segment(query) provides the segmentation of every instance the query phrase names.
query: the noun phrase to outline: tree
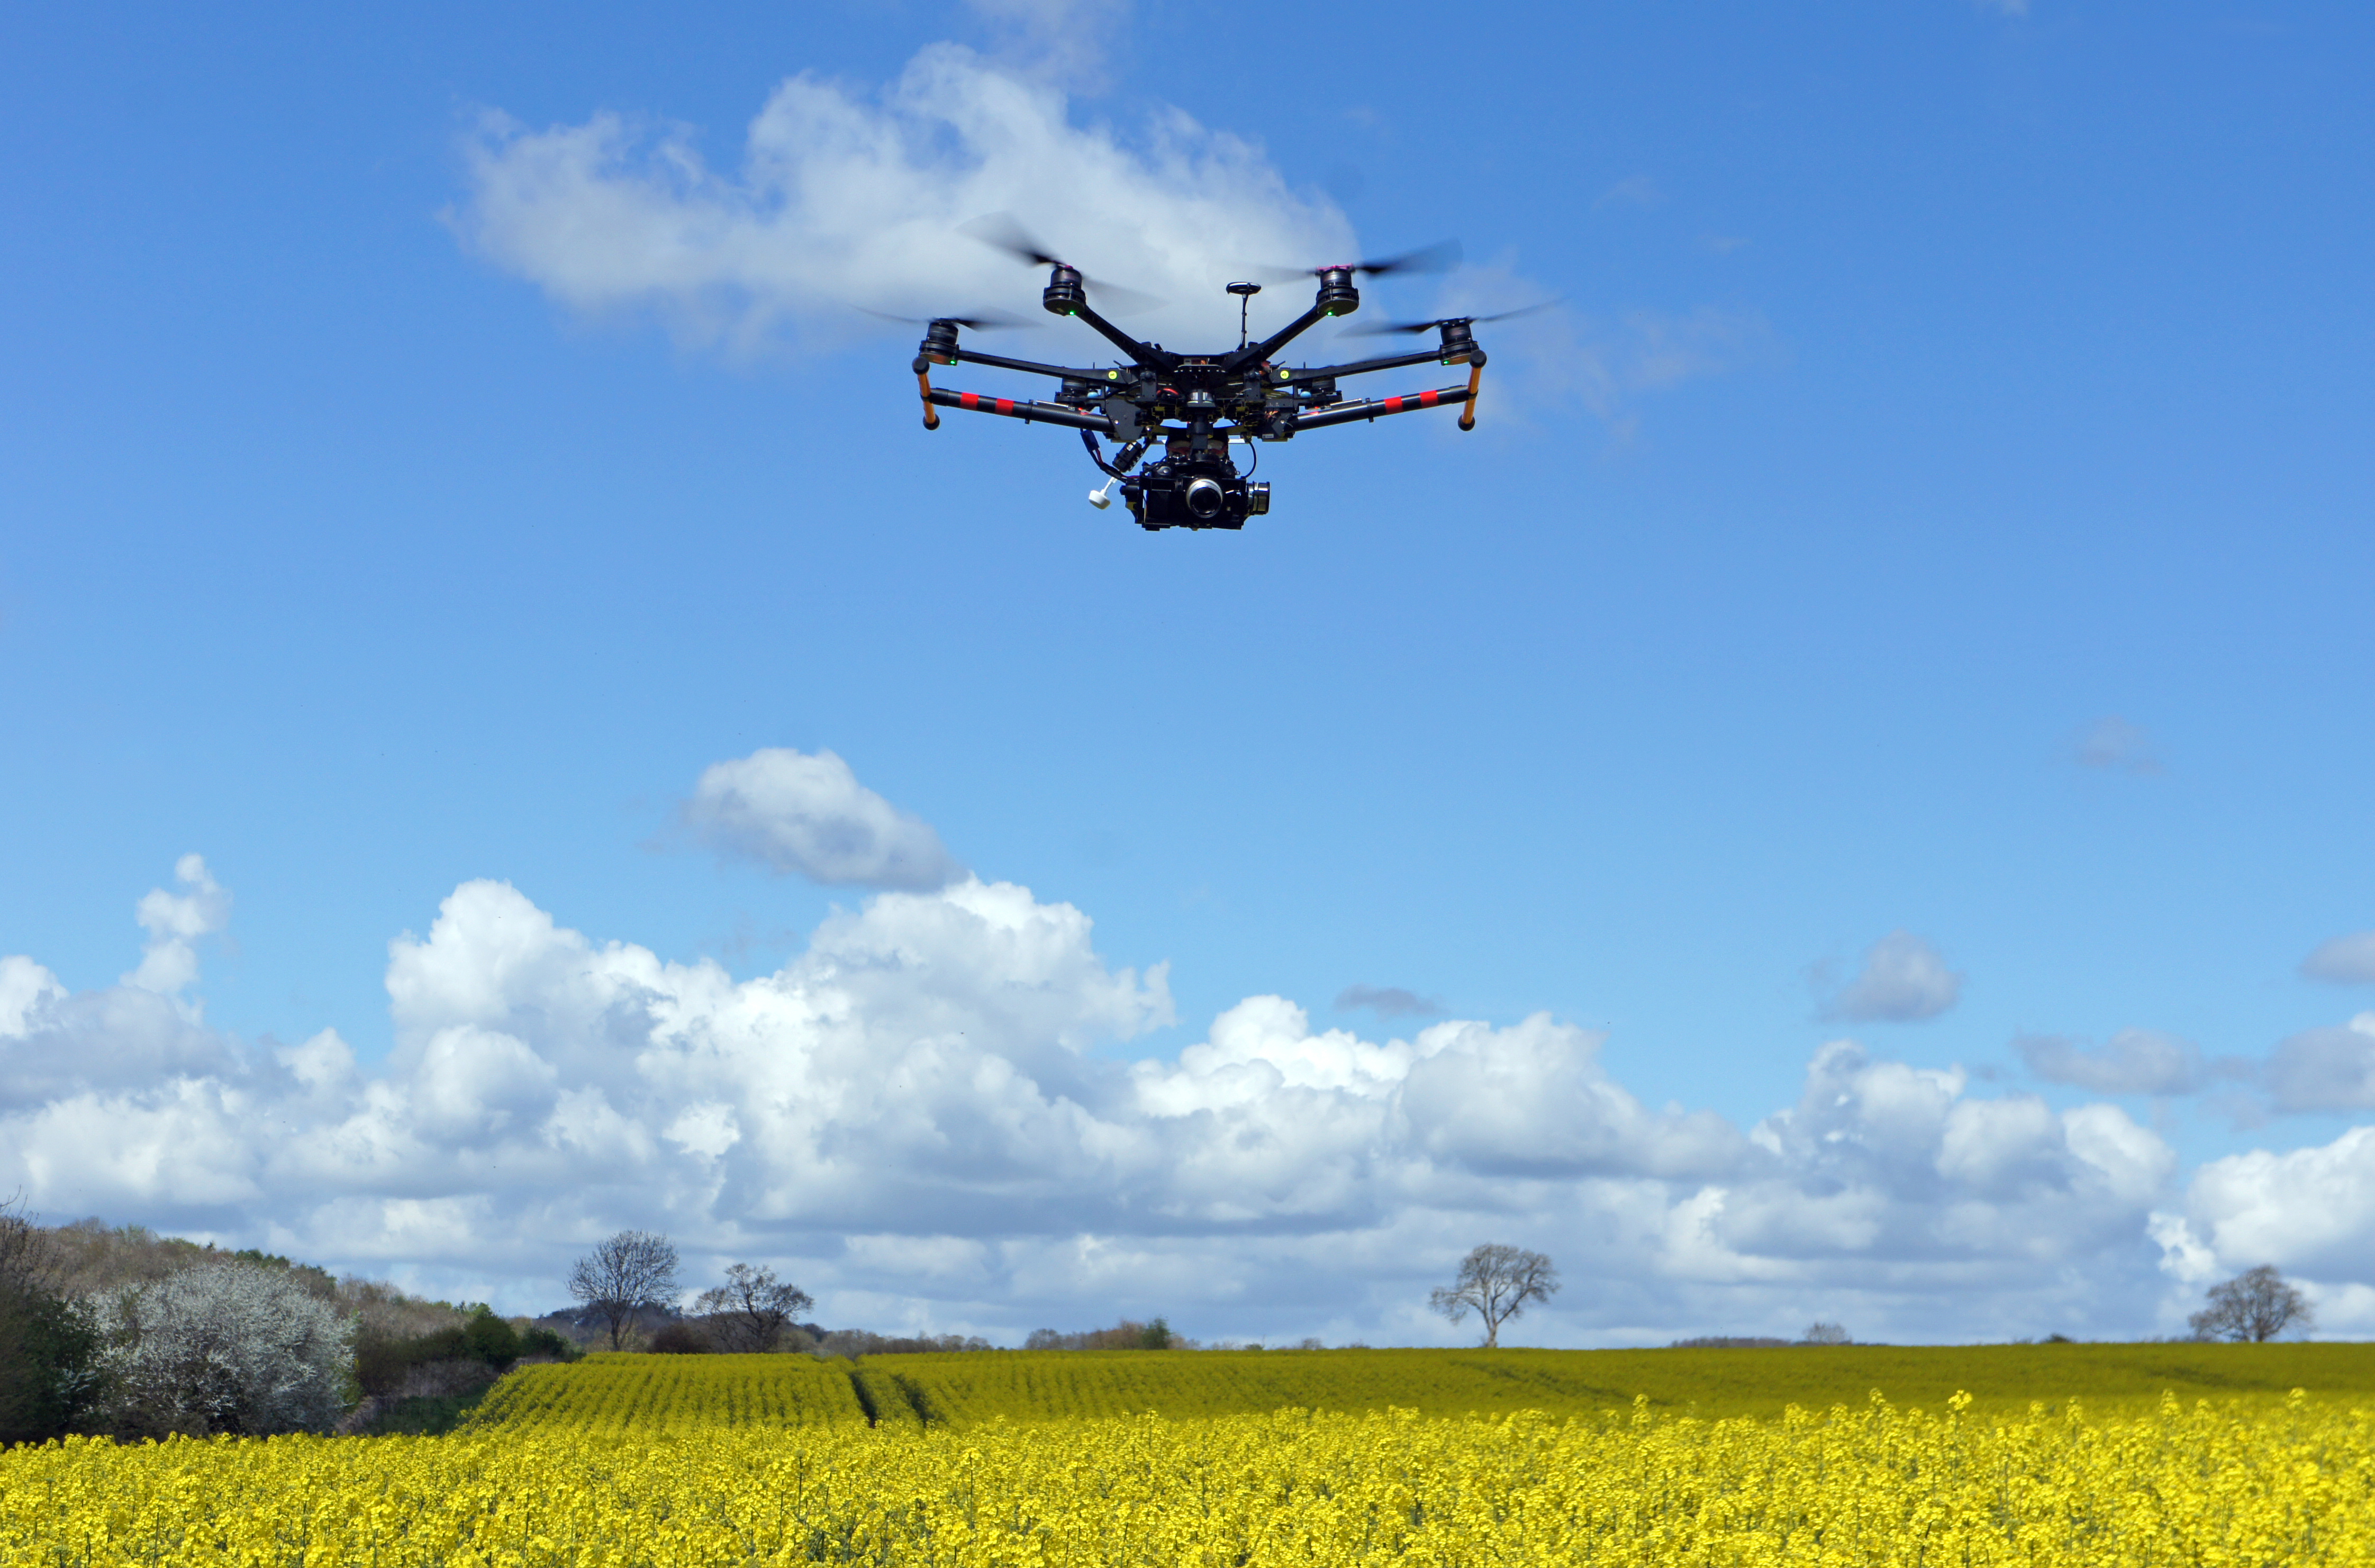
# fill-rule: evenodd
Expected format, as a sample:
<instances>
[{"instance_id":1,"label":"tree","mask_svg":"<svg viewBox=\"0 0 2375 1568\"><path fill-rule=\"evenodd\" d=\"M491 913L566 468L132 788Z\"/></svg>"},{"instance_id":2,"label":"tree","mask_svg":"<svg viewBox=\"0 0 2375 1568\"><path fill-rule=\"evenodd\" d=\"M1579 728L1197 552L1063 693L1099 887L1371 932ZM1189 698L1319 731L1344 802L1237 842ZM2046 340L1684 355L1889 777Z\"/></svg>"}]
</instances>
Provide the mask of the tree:
<instances>
[{"instance_id":1,"label":"tree","mask_svg":"<svg viewBox=\"0 0 2375 1568\"><path fill-rule=\"evenodd\" d=\"M2274 1265L2263 1265L2210 1289L2207 1306L2189 1318L2190 1325L2198 1339L2265 1342L2293 1326L2305 1330L2314 1326L2314 1312L2298 1290L2285 1281Z\"/></svg>"},{"instance_id":2,"label":"tree","mask_svg":"<svg viewBox=\"0 0 2375 1568\"><path fill-rule=\"evenodd\" d=\"M1502 1324L1521 1315L1528 1302L1543 1301L1562 1288L1554 1265L1545 1255L1503 1244L1489 1244L1477 1246L1462 1260L1454 1286L1435 1289L1430 1297L1430 1306L1457 1324L1472 1309L1484 1322L1484 1348L1495 1349Z\"/></svg>"},{"instance_id":3,"label":"tree","mask_svg":"<svg viewBox=\"0 0 2375 1568\"><path fill-rule=\"evenodd\" d=\"M156 1282L130 1286L96 1301L93 1310L110 1386L110 1422L120 1435L161 1437L170 1433L263 1435L301 1430L325 1431L345 1410L345 1385L352 1364L353 1317L318 1300L288 1270L229 1261L192 1266Z\"/></svg>"},{"instance_id":4,"label":"tree","mask_svg":"<svg viewBox=\"0 0 2375 1568\"><path fill-rule=\"evenodd\" d=\"M19 1200L0 1204L0 1444L65 1436L99 1393L98 1337L89 1319L58 1287L59 1260L47 1234L23 1212Z\"/></svg>"},{"instance_id":5,"label":"tree","mask_svg":"<svg viewBox=\"0 0 2375 1568\"><path fill-rule=\"evenodd\" d=\"M608 1326L612 1350L619 1349L624 1326L644 1309L668 1310L678 1293L678 1253L665 1235L639 1231L622 1231L600 1243L574 1265L568 1285L573 1297Z\"/></svg>"},{"instance_id":6,"label":"tree","mask_svg":"<svg viewBox=\"0 0 2375 1568\"><path fill-rule=\"evenodd\" d=\"M772 1350L797 1314L813 1308L813 1299L798 1286L779 1281L772 1269L738 1262L727 1268L726 1284L704 1291L697 1300L697 1310L712 1318L713 1337L723 1349L734 1351L762 1352Z\"/></svg>"},{"instance_id":7,"label":"tree","mask_svg":"<svg viewBox=\"0 0 2375 1568\"><path fill-rule=\"evenodd\" d=\"M1846 1328L1837 1323L1817 1320L1809 1326L1798 1343L1807 1346L1837 1346L1851 1344L1851 1338Z\"/></svg>"}]
</instances>

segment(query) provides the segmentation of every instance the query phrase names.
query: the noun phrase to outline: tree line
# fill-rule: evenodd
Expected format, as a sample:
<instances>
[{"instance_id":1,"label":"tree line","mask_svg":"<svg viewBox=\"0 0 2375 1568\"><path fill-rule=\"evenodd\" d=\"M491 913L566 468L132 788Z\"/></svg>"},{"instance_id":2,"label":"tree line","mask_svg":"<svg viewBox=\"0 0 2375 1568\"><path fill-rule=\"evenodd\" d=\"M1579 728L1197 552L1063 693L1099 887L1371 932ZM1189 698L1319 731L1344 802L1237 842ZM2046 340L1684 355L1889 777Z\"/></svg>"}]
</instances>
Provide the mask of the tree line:
<instances>
[{"instance_id":1,"label":"tree line","mask_svg":"<svg viewBox=\"0 0 2375 1568\"><path fill-rule=\"evenodd\" d=\"M325 1270L255 1250L231 1252L95 1220L44 1230L12 1203L0 1205L0 1444L84 1432L124 1438L312 1431L443 1430L503 1373L525 1362L571 1360L590 1346L667 1353L800 1353L850 1356L994 1349L980 1336L888 1336L804 1322L813 1297L767 1267L736 1261L684 1310L679 1255L664 1234L627 1230L597 1244L569 1273L575 1310L538 1320L502 1317L485 1304L424 1301L383 1281L334 1278ZM1489 1244L1469 1253L1451 1285L1434 1291L1429 1304L1456 1322L1475 1314L1491 1350L1507 1324L1561 1289L1556 1269L1545 1255ZM2263 1342L2313 1325L2310 1303L2272 1267L2260 1267L2214 1287L2190 1324L2195 1338ZM1023 1348L1034 1350L1202 1350L1159 1317L1083 1331L1034 1330ZM1798 1344L1849 1344L1838 1324L1816 1322ZM1677 1342L1703 1346L1783 1345L1779 1339L1724 1338Z\"/></svg>"}]
</instances>

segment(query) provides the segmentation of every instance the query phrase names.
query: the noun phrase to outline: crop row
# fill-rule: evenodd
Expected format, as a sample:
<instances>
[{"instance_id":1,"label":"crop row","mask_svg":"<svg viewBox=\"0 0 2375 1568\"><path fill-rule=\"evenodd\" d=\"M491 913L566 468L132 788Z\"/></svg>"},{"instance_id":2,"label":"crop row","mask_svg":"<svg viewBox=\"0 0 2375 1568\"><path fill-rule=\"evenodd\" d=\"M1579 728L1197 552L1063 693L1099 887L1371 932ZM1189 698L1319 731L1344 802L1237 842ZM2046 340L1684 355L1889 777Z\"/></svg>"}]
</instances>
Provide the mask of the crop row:
<instances>
[{"instance_id":1,"label":"crop row","mask_svg":"<svg viewBox=\"0 0 2375 1568\"><path fill-rule=\"evenodd\" d=\"M2019 1411L2034 1397L2081 1397L2097 1409L2149 1409L2163 1392L2223 1398L2302 1386L2320 1397L2375 1400L2375 1345L2114 1345L1948 1348L1613 1351L1345 1350L1317 1352L995 1352L868 1357L857 1363L797 1356L594 1356L576 1365L533 1367L504 1381L481 1409L476 1425L658 1432L687 1423L794 1428L884 1424L970 1428L993 1421L1066 1421L1155 1413L1183 1419L1301 1409L1350 1412L1405 1409L1434 1416L1544 1411L1557 1416L1628 1408L1637 1395L1660 1410L1704 1416L1775 1415L1789 1403L1814 1409L1861 1401L1876 1385L1905 1405L1934 1405L1960 1388L1973 1393L1982 1412Z\"/></svg>"},{"instance_id":2,"label":"crop row","mask_svg":"<svg viewBox=\"0 0 2375 1568\"><path fill-rule=\"evenodd\" d=\"M840 1421L788 1429L686 1421L634 1436L549 1421L434 1438L216 1440L121 1446L83 1440L0 1453L0 1563L79 1568L196 1563L590 1568L791 1562L982 1566L1005 1563L1313 1565L1478 1562L2000 1564L2364 1564L2375 1561L2375 1417L2296 1397L2246 1412L2171 1399L2139 1416L2087 1421L2075 1407L1984 1420L1958 1395L1941 1410L1897 1410L1874 1398L1857 1409L1712 1422L1655 1415L1425 1419L1412 1411L989 1423L960 1432Z\"/></svg>"}]
</instances>

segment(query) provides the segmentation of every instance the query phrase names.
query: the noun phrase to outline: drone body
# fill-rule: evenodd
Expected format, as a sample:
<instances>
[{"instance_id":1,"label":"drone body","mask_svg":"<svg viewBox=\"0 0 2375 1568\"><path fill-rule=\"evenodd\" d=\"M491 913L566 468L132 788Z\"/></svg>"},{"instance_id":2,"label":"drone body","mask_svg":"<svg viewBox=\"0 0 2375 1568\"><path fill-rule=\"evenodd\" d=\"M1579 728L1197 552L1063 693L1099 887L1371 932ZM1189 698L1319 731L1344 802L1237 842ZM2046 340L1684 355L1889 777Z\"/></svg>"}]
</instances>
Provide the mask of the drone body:
<instances>
[{"instance_id":1,"label":"drone body","mask_svg":"<svg viewBox=\"0 0 2375 1568\"><path fill-rule=\"evenodd\" d=\"M1105 368L1064 367L987 354L958 346L960 328L981 324L951 317L931 320L915 362L927 429L938 429L939 407L960 408L1077 429L1097 467L1119 484L1133 518L1144 528L1241 529L1247 517L1269 512L1270 486L1239 473L1230 445L1285 442L1304 431L1425 408L1459 405L1461 430L1472 429L1484 354L1472 338L1472 317L1388 326L1382 331L1437 331L1440 342L1427 350L1336 365L1287 367L1273 357L1309 327L1358 310L1357 274L1419 268L1439 260L1443 249L1399 260L1316 267L1318 292L1311 308L1269 338L1220 353L1182 355L1128 336L1090 305L1081 271L1031 246L1010 224L989 242L1051 268L1041 303L1048 312L1079 319L1122 350L1128 361ZM1049 376L1061 383L1052 401L1021 400L951 391L931 385L931 368L967 363ZM1470 370L1466 383L1407 395L1346 401L1337 385L1344 377L1436 362ZM1227 290L1247 303L1260 285L1233 282ZM1097 442L1101 435L1122 444L1110 463ZM1104 508L1112 482L1089 499Z\"/></svg>"}]
</instances>

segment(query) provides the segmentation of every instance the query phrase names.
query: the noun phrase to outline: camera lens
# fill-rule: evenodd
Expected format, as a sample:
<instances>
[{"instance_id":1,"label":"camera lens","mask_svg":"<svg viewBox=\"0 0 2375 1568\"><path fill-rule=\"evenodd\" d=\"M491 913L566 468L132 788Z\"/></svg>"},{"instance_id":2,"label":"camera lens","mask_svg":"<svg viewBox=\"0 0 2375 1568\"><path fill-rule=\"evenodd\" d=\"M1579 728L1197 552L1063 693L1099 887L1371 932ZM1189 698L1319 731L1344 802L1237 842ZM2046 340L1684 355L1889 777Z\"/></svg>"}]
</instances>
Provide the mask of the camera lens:
<instances>
[{"instance_id":1,"label":"camera lens","mask_svg":"<svg viewBox=\"0 0 2375 1568\"><path fill-rule=\"evenodd\" d=\"M1190 481L1186 489L1184 498L1187 510L1199 520L1209 521L1220 516L1223 510L1225 499L1222 487L1211 478L1199 477Z\"/></svg>"}]
</instances>

